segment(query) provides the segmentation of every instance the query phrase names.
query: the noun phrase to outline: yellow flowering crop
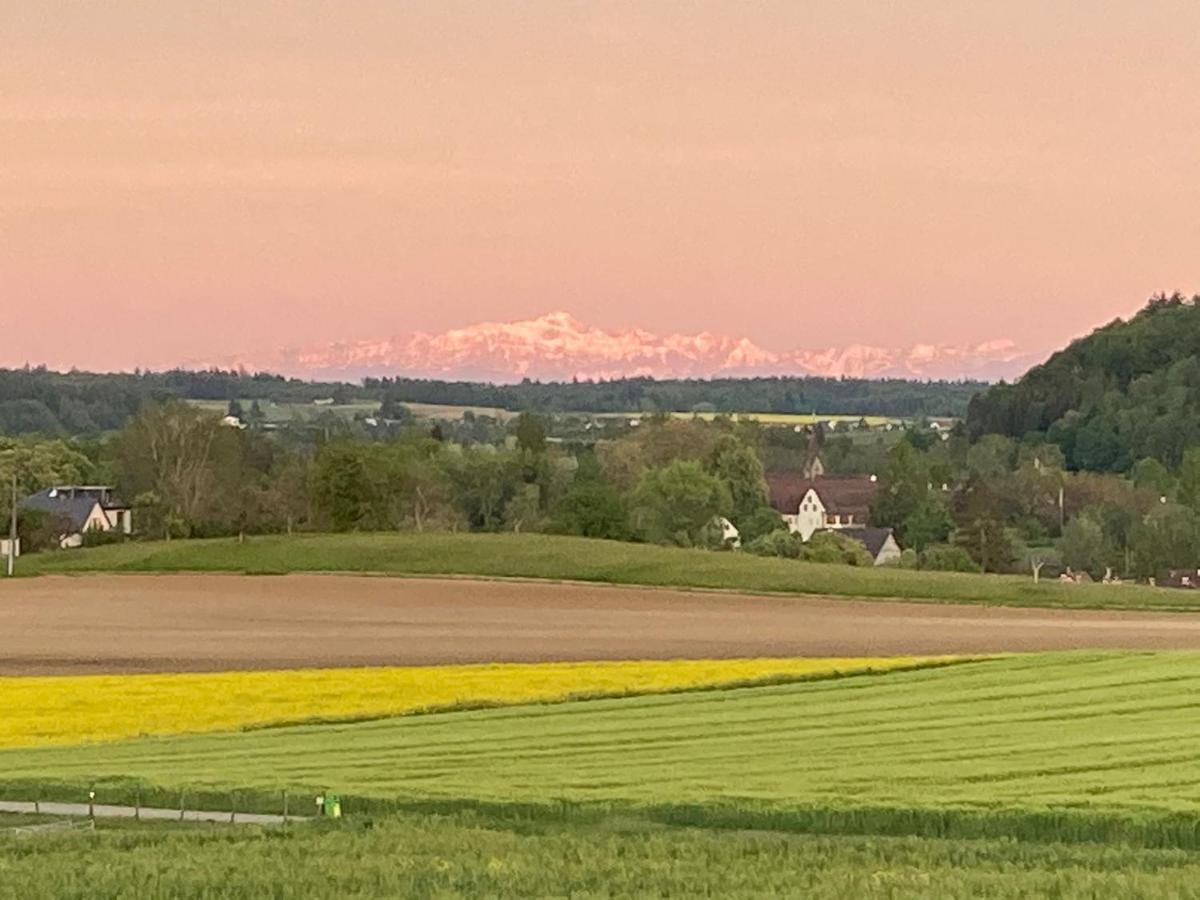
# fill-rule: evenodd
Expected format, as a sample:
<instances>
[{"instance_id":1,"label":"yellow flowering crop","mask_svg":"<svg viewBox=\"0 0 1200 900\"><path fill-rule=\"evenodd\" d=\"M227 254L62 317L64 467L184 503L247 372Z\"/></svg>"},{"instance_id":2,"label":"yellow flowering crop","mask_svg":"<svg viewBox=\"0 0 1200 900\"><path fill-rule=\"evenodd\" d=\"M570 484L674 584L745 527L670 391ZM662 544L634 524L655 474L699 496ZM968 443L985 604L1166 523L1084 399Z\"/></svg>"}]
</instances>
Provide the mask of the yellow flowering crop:
<instances>
[{"instance_id":1,"label":"yellow flowering crop","mask_svg":"<svg viewBox=\"0 0 1200 900\"><path fill-rule=\"evenodd\" d=\"M380 717L463 706L503 705L564 700L575 697L651 693L763 680L828 676L836 674L895 669L954 659L950 657L699 660L467 665L416 667L319 669L190 674L18 677L0 678L0 747L39 746L108 741L138 736L227 730L308 720Z\"/></svg>"}]
</instances>

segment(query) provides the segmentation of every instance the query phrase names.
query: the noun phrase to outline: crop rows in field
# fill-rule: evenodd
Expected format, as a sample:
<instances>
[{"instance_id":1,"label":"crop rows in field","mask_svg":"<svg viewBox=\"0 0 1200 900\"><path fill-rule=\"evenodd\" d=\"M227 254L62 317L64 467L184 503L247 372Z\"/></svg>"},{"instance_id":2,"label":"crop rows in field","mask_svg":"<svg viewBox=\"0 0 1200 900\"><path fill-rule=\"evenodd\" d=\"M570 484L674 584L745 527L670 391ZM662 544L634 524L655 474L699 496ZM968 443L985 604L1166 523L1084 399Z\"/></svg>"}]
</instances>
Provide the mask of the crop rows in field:
<instances>
[{"instance_id":1,"label":"crop rows in field","mask_svg":"<svg viewBox=\"0 0 1200 900\"><path fill-rule=\"evenodd\" d=\"M69 897L237 897L566 896L875 897L900 898L953 897L1195 897L1200 868L1196 854L1115 846L1074 846L1013 842L815 836L670 828L628 817L614 823L510 823L470 814L445 817L405 816L378 822L370 830L294 828L288 833L103 823L95 834L52 836L32 841L0 840L0 896L33 900Z\"/></svg>"},{"instance_id":2,"label":"crop rows in field","mask_svg":"<svg viewBox=\"0 0 1200 900\"><path fill-rule=\"evenodd\" d=\"M432 710L551 702L583 697L632 695L699 689L750 682L788 681L952 663L953 657L884 657L872 658L748 659L516 664L263 671L192 674L117 675L0 678L5 713L0 717L0 747L71 745L133 737L232 730L290 722L379 718Z\"/></svg>"},{"instance_id":3,"label":"crop rows in field","mask_svg":"<svg viewBox=\"0 0 1200 900\"><path fill-rule=\"evenodd\" d=\"M437 715L334 726L305 726L247 733L130 741L113 745L0 752L0 766L10 778L84 779L134 777L164 785L322 786L374 797L471 799L497 802L593 801L641 804L888 805L910 808L1045 809L1056 807L1194 812L1199 811L1200 656L1188 654L1071 654L1012 658L842 681Z\"/></svg>"}]
</instances>

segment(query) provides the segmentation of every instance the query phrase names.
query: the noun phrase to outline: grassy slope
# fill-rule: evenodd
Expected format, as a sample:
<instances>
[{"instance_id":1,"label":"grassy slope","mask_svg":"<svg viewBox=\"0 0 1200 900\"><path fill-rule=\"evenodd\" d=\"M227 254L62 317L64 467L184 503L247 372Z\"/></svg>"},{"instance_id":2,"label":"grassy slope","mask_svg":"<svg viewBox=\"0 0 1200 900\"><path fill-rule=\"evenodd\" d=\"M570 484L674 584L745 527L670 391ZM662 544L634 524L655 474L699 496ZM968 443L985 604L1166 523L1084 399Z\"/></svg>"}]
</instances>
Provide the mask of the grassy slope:
<instances>
[{"instance_id":1,"label":"grassy slope","mask_svg":"<svg viewBox=\"0 0 1200 900\"><path fill-rule=\"evenodd\" d=\"M1193 846L1200 838L1194 825L1200 808L1200 775L1196 772L1200 654L1086 654L1009 658L928 670L810 684L428 716L340 726L310 726L249 733L130 741L121 744L0 752L0 768L10 780L49 779L78 785L137 777L158 785L239 785L269 788L331 785L359 796L453 802L514 803L594 802L675 810L666 820L710 824L762 824L803 830L1094 838L1114 833L1108 825L1077 824L1064 809L1119 822L1173 816L1170 835L1147 839L1165 845ZM952 824L954 809L993 818L982 825ZM786 811L833 810L789 821Z\"/></svg>"},{"instance_id":2,"label":"grassy slope","mask_svg":"<svg viewBox=\"0 0 1200 900\"><path fill-rule=\"evenodd\" d=\"M22 841L0 839L0 897L41 898L102 897L301 897L556 896L883 897L1194 897L1200 880L1200 854L1106 846L1043 845L1005 841L959 841L904 838L823 837L745 832L712 832L661 826L634 818L602 823L529 823L459 815L451 817L404 816L376 823L374 828L294 828L288 831L101 822L95 834L54 836Z\"/></svg>"},{"instance_id":3,"label":"grassy slope","mask_svg":"<svg viewBox=\"0 0 1200 900\"><path fill-rule=\"evenodd\" d=\"M745 591L1024 606L1130 609L1200 610L1200 594L1135 586L1035 584L1023 577L855 568L713 552L544 535L434 533L430 534L369 534L254 537L242 545L231 539L133 543L23 558L19 564L19 573L220 571L264 573L311 571L533 578Z\"/></svg>"}]
</instances>

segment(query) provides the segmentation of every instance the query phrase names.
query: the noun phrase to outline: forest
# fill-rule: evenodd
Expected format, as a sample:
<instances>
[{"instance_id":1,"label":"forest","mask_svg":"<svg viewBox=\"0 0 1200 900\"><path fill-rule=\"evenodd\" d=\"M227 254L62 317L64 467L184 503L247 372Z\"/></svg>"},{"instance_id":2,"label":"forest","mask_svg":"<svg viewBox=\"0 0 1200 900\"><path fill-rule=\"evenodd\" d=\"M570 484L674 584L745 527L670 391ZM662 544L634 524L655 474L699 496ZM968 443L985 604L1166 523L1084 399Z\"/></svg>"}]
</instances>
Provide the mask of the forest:
<instances>
[{"instance_id":1,"label":"forest","mask_svg":"<svg viewBox=\"0 0 1200 900\"><path fill-rule=\"evenodd\" d=\"M808 377L661 381L645 378L595 382L497 384L406 379L369 379L361 384L304 381L271 374L213 370L98 374L81 372L59 373L42 368L0 369L0 435L91 436L120 429L146 403L172 399L222 401L271 401L275 403L308 403L329 399L337 403L366 402L420 403L498 408L515 412L631 412L668 411L812 413L913 417L920 416L958 417L965 414L970 399L986 385L975 382L934 382L816 378Z\"/></svg>"},{"instance_id":2,"label":"forest","mask_svg":"<svg viewBox=\"0 0 1200 900\"><path fill-rule=\"evenodd\" d=\"M1173 470L1181 464L1188 448L1200 445L1200 294L1189 299L1178 293L1153 297L1142 311L1128 321L1118 320L1078 340L1026 374L1015 384L998 385L971 400L967 417L967 432L974 441L987 434L999 434L1018 439L1047 440L1061 449L1069 469L1127 474L1142 461L1153 460Z\"/></svg>"}]
</instances>

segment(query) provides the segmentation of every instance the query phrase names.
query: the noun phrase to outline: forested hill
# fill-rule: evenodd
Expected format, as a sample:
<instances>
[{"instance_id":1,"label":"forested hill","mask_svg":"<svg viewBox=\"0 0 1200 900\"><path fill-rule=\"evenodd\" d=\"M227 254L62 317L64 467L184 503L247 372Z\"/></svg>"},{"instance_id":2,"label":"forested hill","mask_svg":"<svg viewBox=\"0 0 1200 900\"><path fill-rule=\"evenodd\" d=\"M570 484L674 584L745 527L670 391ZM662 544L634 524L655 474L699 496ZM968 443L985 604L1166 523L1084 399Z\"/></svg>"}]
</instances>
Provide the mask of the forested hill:
<instances>
[{"instance_id":1,"label":"forested hill","mask_svg":"<svg viewBox=\"0 0 1200 900\"><path fill-rule=\"evenodd\" d=\"M1186 449L1200 445L1200 294L1190 299L1178 295L1154 297L1133 319L1112 323L1075 342L1029 372L1015 384L994 386L971 401L966 426L973 441L990 432L1015 437L1040 436L1060 446L1071 469L1126 472L1142 459L1156 459L1172 469L1178 466Z\"/></svg>"},{"instance_id":2,"label":"forested hill","mask_svg":"<svg viewBox=\"0 0 1200 900\"><path fill-rule=\"evenodd\" d=\"M987 386L979 382L932 382L798 377L657 381L644 377L601 382L495 384L407 379L371 379L362 384L312 382L272 375L221 371L179 371L106 374L52 372L42 368L0 370L0 434L86 435L120 428L146 401L173 398L196 400L270 400L279 403L306 403L329 397L340 403L393 401L555 412L702 411L853 414L903 417L964 415L970 398Z\"/></svg>"},{"instance_id":3,"label":"forested hill","mask_svg":"<svg viewBox=\"0 0 1200 900\"><path fill-rule=\"evenodd\" d=\"M649 378L630 378L607 381L531 382L509 385L398 378L365 380L366 387L379 395L393 395L401 401L440 404L489 406L543 412L570 411L604 413L639 411L693 412L830 413L906 417L923 416L964 416L970 399L987 385L976 381L928 382L893 379L843 379L816 377L760 377L742 378L656 380Z\"/></svg>"}]
</instances>

